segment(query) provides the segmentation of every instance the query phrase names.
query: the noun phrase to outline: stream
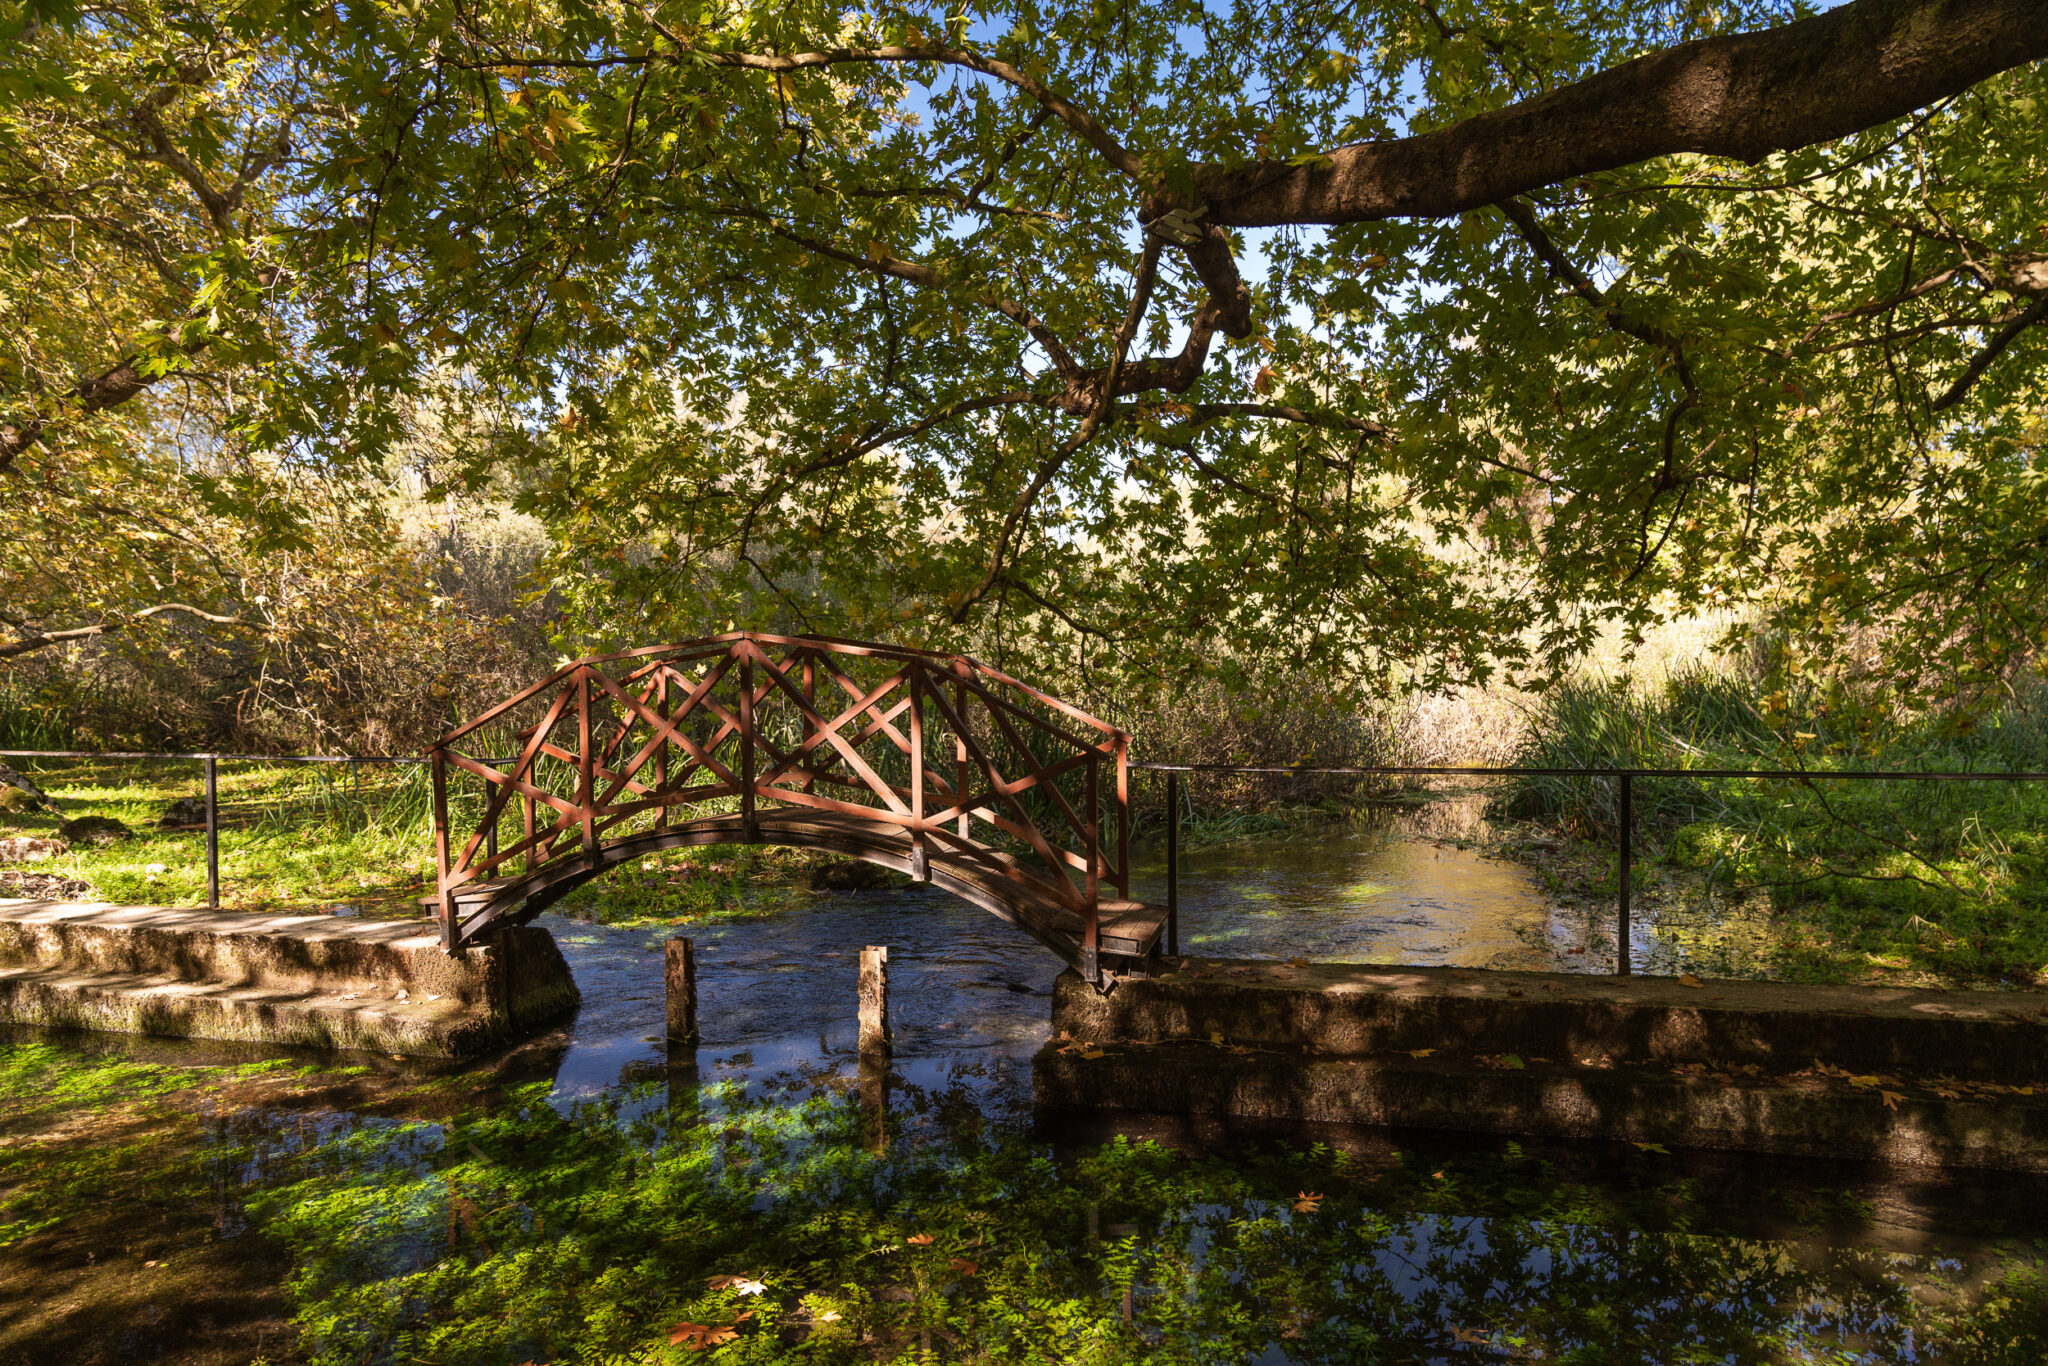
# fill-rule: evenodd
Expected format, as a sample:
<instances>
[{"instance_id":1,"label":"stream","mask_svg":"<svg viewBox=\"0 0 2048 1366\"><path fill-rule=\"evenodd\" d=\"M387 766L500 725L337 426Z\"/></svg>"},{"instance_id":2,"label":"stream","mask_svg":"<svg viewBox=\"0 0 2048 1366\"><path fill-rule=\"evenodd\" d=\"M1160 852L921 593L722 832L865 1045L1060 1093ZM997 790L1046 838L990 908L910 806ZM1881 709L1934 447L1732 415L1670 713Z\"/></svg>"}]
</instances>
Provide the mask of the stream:
<instances>
[{"instance_id":1,"label":"stream","mask_svg":"<svg viewBox=\"0 0 2048 1366\"><path fill-rule=\"evenodd\" d=\"M1019 931L930 887L807 896L791 909L648 930L545 914L584 994L575 1017L499 1057L443 1070L174 1041L10 1031L0 1037L8 1084L0 1126L0 1363L803 1360L1544 1361L2029 1361L2048 1355L2048 1292L2041 1277L2048 1184L2004 1175L1905 1173L1824 1163L1310 1126L1280 1132L1163 1126L1135 1115L1059 1121L1032 1113L1030 1057L1045 1043L1056 960ZM1459 846L1470 816L1427 810L1366 825L1183 855L1181 948L1205 955L1602 970L1585 916L1555 909L1525 870ZM887 1077L863 1076L854 1054L857 954L888 944L895 1059ZM697 940L701 1048L673 1055L663 1040L662 941L679 931ZM1163 900L1164 864L1139 854L1135 895ZM1646 925L1640 953L1670 952Z\"/></svg>"}]
</instances>

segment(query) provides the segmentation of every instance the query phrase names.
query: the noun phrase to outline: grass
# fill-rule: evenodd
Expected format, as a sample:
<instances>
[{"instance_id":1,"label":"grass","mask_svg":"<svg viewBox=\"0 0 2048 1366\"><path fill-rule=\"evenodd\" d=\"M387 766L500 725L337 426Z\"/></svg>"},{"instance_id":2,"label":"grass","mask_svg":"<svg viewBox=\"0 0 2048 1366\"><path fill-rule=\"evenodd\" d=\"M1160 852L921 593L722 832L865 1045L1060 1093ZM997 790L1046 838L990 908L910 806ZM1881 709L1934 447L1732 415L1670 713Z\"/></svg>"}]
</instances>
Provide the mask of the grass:
<instances>
[{"instance_id":1,"label":"grass","mask_svg":"<svg viewBox=\"0 0 2048 1366\"><path fill-rule=\"evenodd\" d=\"M1763 781L1684 778L1635 782L1633 816L1638 866L1653 885L1661 878L1697 899L1767 912L1772 929L1771 971L1798 980L2048 985L2048 783ZM1893 718L1840 698L1795 710L1782 695L1761 695L1733 674L1694 669L1642 690L1585 680L1555 689L1535 707L1517 763L1541 767L1779 768L1812 771L2048 771L2048 695L2024 693L2002 712L1965 728ZM1526 777L1495 802L1494 813L1612 851L1619 827L1612 780ZM1612 894L1611 856L1588 891Z\"/></svg>"},{"instance_id":2,"label":"grass","mask_svg":"<svg viewBox=\"0 0 2048 1366\"><path fill-rule=\"evenodd\" d=\"M368 916L416 916L433 883L430 784L422 766L297 765L221 763L218 775L221 822L219 856L222 906L243 910L326 909L347 905ZM88 815L119 819L136 837L96 849L77 845L58 858L12 867L85 880L99 899L130 904L203 905L207 897L204 829L162 829L158 823L168 803L204 792L199 764L190 761L46 760L21 765L51 795L59 812L0 812L0 835L53 835L61 821ZM820 856L791 849L737 846L675 851L582 888L559 903L564 912L620 924L669 922L749 913L799 896ZM473 799L450 808L457 827L480 816Z\"/></svg>"}]
</instances>

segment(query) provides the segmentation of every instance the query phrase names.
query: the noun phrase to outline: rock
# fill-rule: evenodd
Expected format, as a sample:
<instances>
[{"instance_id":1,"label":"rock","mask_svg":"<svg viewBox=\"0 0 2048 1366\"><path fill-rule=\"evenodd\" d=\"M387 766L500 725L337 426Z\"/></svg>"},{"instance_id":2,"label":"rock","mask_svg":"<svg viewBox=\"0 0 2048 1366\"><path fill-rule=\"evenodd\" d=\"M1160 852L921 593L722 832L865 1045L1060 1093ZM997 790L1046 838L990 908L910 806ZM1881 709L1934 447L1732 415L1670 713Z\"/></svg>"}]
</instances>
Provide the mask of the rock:
<instances>
[{"instance_id":1,"label":"rock","mask_svg":"<svg viewBox=\"0 0 2048 1366\"><path fill-rule=\"evenodd\" d=\"M47 795L33 781L21 774L4 760L0 760L0 810L14 811L47 807L50 805Z\"/></svg>"},{"instance_id":2,"label":"rock","mask_svg":"<svg viewBox=\"0 0 2048 1366\"><path fill-rule=\"evenodd\" d=\"M813 870L810 880L810 889L818 891L852 891L875 890L896 885L904 879L879 866L861 861L848 860L823 864Z\"/></svg>"},{"instance_id":3,"label":"rock","mask_svg":"<svg viewBox=\"0 0 2048 1366\"><path fill-rule=\"evenodd\" d=\"M203 796L188 796L173 801L164 808L159 824L163 828L173 828L205 823L206 815L206 803Z\"/></svg>"},{"instance_id":4,"label":"rock","mask_svg":"<svg viewBox=\"0 0 2048 1366\"><path fill-rule=\"evenodd\" d=\"M68 821L59 826L57 834L74 845L98 848L133 838L135 832L117 819L97 816L85 816Z\"/></svg>"},{"instance_id":5,"label":"rock","mask_svg":"<svg viewBox=\"0 0 2048 1366\"><path fill-rule=\"evenodd\" d=\"M84 880L37 872L0 870L0 896L57 901L86 901L94 899L92 886Z\"/></svg>"},{"instance_id":6,"label":"rock","mask_svg":"<svg viewBox=\"0 0 2048 1366\"><path fill-rule=\"evenodd\" d=\"M0 838L0 863L15 863L43 861L66 853L69 847L65 840L39 837L17 836Z\"/></svg>"}]
</instances>

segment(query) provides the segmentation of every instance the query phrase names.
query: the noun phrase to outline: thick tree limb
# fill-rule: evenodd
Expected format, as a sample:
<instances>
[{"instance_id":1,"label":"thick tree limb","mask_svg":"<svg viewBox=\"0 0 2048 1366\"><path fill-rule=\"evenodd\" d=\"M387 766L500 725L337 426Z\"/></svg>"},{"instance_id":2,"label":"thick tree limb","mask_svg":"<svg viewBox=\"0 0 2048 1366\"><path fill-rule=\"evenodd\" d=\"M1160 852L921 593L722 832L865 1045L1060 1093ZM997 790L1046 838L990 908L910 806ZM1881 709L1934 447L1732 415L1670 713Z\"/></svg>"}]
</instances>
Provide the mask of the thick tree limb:
<instances>
[{"instance_id":1,"label":"thick tree limb","mask_svg":"<svg viewBox=\"0 0 2048 1366\"><path fill-rule=\"evenodd\" d=\"M1677 153L1707 153L1749 161L1827 141L1899 118L2002 72L2048 56L2048 13L2040 0L1855 0L1830 11L1772 29L1700 40L1652 53L1555 91L1427 133L1336 149L1320 166L1273 163L1194 167L1192 196L1160 193L1148 207L1148 220L1177 207L1207 211L1208 222L1230 226L1349 223L1399 217L1442 217L1489 205L1544 186Z\"/></svg>"},{"instance_id":2,"label":"thick tree limb","mask_svg":"<svg viewBox=\"0 0 2048 1366\"><path fill-rule=\"evenodd\" d=\"M67 415L84 416L118 405L146 389L153 381L140 372L141 357L131 356L97 377L82 382L60 398L60 405ZM40 415L13 422L0 423L0 473L9 472L20 455L43 439L47 424L46 419Z\"/></svg>"},{"instance_id":3,"label":"thick tree limb","mask_svg":"<svg viewBox=\"0 0 2048 1366\"><path fill-rule=\"evenodd\" d=\"M55 632L32 632L13 641L0 642L0 659L15 657L64 642L92 638L115 632L162 613L173 612L190 615L214 624L247 629L257 629L256 624L234 617L219 615L183 603L164 603L137 611L117 620L90 626Z\"/></svg>"}]
</instances>

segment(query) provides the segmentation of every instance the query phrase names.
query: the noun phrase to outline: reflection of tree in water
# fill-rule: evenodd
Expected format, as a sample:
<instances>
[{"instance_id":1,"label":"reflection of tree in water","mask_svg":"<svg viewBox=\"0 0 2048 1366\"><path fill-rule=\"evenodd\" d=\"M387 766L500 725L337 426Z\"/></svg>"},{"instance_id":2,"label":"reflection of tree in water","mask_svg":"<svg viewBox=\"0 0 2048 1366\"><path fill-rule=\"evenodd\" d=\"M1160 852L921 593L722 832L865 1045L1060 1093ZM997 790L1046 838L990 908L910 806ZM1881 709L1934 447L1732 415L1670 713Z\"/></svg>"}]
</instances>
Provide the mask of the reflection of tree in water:
<instances>
[{"instance_id":1,"label":"reflection of tree in water","mask_svg":"<svg viewBox=\"0 0 2048 1366\"><path fill-rule=\"evenodd\" d=\"M1604 1187L1573 1180L1519 1151L1362 1163L1325 1148L1204 1154L1118 1139L1056 1155L985 1111L986 1085L960 1074L928 1086L891 1076L879 1131L866 1079L828 1071L695 1083L684 1068L560 1111L534 1086L426 1132L420 1125L356 1129L303 1161L298 1182L259 1199L261 1222L295 1252L302 1316L321 1359L583 1359L660 1344L678 1322L737 1328L737 1359L872 1360L931 1346L949 1359L1214 1361L1501 1360L1897 1360L1918 1349L1982 1360L2037 1360L2048 1330L2035 1271L1984 1261L1989 1287L1963 1294L1964 1262L1872 1251L1866 1232L1834 1237L1826 1254L1745 1228L1717 1185L1669 1176L1646 1154ZM734 1276L766 1283L759 1295L709 1283Z\"/></svg>"}]
</instances>

